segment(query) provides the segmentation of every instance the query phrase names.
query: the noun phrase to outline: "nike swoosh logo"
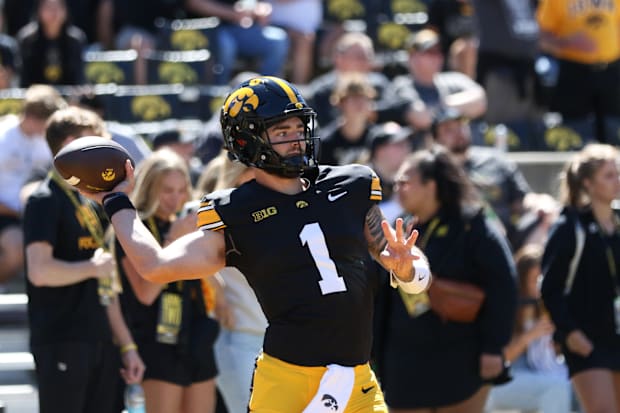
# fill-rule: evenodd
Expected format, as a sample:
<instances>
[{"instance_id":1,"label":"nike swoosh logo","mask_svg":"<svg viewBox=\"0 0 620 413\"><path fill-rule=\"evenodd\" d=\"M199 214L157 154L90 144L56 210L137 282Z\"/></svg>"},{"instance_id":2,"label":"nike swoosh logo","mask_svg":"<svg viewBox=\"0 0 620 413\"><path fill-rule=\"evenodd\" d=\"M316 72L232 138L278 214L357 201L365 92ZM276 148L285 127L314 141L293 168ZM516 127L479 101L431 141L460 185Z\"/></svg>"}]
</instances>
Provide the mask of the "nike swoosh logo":
<instances>
[{"instance_id":1,"label":"nike swoosh logo","mask_svg":"<svg viewBox=\"0 0 620 413\"><path fill-rule=\"evenodd\" d=\"M336 194L329 193L327 197L328 201L333 202L344 196L349 192L347 191L346 191Z\"/></svg>"},{"instance_id":2,"label":"nike swoosh logo","mask_svg":"<svg viewBox=\"0 0 620 413\"><path fill-rule=\"evenodd\" d=\"M361 392L365 394L367 393L375 387L374 385L372 386L371 386L367 388L362 387L361 391L363 391Z\"/></svg>"}]
</instances>

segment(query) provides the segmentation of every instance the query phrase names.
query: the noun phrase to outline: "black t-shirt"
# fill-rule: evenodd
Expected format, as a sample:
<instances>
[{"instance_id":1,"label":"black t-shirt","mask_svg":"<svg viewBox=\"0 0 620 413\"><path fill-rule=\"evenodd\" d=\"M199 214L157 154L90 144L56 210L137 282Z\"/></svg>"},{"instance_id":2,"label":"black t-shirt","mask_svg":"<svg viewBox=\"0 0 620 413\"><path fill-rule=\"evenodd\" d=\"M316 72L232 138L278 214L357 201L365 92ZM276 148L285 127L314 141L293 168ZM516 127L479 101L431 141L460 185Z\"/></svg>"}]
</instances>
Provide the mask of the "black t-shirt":
<instances>
[{"instance_id":1,"label":"black t-shirt","mask_svg":"<svg viewBox=\"0 0 620 413\"><path fill-rule=\"evenodd\" d=\"M381 190L379 180L371 169L360 165L341 167L320 167L318 178L303 192L293 195L276 192L253 181L247 183L234 190L218 192L205 197L198 213L198 226L204 230L224 230L226 241L226 265L239 268L255 292L269 323L264 342L265 353L291 363L307 366L322 366L332 363L350 366L366 363L369 359L372 336L372 320L374 297L379 281L368 272L370 257L364 231L365 217L372 205L381 200Z\"/></svg>"},{"instance_id":2,"label":"black t-shirt","mask_svg":"<svg viewBox=\"0 0 620 413\"><path fill-rule=\"evenodd\" d=\"M71 85L82 84L84 79L82 54L86 41L86 36L77 26L66 26L58 39L49 39L44 36L37 22L31 22L18 33L17 38L21 52L22 66L20 73L20 87L28 87L33 84Z\"/></svg>"},{"instance_id":3,"label":"black t-shirt","mask_svg":"<svg viewBox=\"0 0 620 413\"><path fill-rule=\"evenodd\" d=\"M27 284L29 321L32 345L64 341L90 341L111 340L111 333L105 308L100 304L97 291L98 283L94 277L75 284L58 287L36 287L29 280ZM83 219L63 190L52 180L47 178L28 200L24 214L24 238L25 246L37 242L48 242L53 248L52 254L55 259L70 262L76 262L90 259L98 246L86 226L82 224ZM93 209L85 207L86 201L76 193L89 219L101 219L92 213Z\"/></svg>"},{"instance_id":4,"label":"black t-shirt","mask_svg":"<svg viewBox=\"0 0 620 413\"><path fill-rule=\"evenodd\" d=\"M335 123L325 128L322 134L320 144L320 163L326 165L345 165L358 162L364 151L370 149L369 137L370 123L361 137L355 141L351 141L345 138L342 133L337 120Z\"/></svg>"}]
</instances>

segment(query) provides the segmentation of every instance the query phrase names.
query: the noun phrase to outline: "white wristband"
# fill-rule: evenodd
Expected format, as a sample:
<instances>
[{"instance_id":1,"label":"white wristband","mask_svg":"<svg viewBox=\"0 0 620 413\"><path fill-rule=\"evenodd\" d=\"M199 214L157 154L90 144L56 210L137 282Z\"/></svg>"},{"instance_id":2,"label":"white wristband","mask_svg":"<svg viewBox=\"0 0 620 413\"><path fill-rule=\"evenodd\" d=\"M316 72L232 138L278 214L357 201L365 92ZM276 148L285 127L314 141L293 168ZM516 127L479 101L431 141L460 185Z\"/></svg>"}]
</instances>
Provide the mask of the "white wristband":
<instances>
[{"instance_id":1,"label":"white wristband","mask_svg":"<svg viewBox=\"0 0 620 413\"><path fill-rule=\"evenodd\" d=\"M401 280L390 270L390 280L391 286L395 288L398 286L405 292L409 294L418 294L424 291L429 287L431 279L431 273L429 265L424 259L417 259L419 260L414 260L413 265L415 272L413 279L411 281L405 282Z\"/></svg>"}]
</instances>

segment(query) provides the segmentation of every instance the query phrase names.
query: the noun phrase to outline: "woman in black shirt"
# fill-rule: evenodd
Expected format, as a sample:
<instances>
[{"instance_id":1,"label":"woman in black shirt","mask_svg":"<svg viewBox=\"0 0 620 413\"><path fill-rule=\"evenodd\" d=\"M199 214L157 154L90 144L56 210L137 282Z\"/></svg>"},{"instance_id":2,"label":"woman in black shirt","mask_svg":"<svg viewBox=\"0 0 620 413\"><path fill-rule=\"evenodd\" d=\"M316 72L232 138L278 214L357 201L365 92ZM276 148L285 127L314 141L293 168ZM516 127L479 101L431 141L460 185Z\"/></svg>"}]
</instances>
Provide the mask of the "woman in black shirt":
<instances>
[{"instance_id":1,"label":"woman in black shirt","mask_svg":"<svg viewBox=\"0 0 620 413\"><path fill-rule=\"evenodd\" d=\"M461 281L477 286L485 292L486 297L475 319L470 322L444 320L433 308L428 294L408 295L395 290L389 291L386 296L384 332L379 358L381 380L390 412L411 413L457 412L462 413L482 413L490 387L488 383L498 380L504 370L502 349L510 341L516 305L515 269L506 241L484 216L476 194L464 171L446 150L442 149L417 151L408 157L401 166L395 180L395 192L410 221L419 232L418 244L427 256L433 273L433 283L429 292L432 301L434 284L441 280Z\"/></svg>"},{"instance_id":2,"label":"woman in black shirt","mask_svg":"<svg viewBox=\"0 0 620 413\"><path fill-rule=\"evenodd\" d=\"M33 84L68 85L75 85L83 83L83 63L82 54L86 41L85 34L78 28L70 24L65 0L39 0L36 10L36 19L22 28L17 34L17 38L22 59L22 65L20 73L20 87L27 87Z\"/></svg>"},{"instance_id":3,"label":"woman in black shirt","mask_svg":"<svg viewBox=\"0 0 620 413\"><path fill-rule=\"evenodd\" d=\"M207 316L201 279L186 280L165 284L158 284L142 279L117 241L115 247L116 258L123 283L123 293L120 297L123 311L146 368L143 385L145 393L146 409L149 413L212 413L215 409L215 377L217 373L213 352L213 344L219 330L217 322ZM177 218L177 214L190 196L190 179L185 161L179 155L163 148L146 158L137 170L137 178L132 197L144 223L161 245L167 245L182 235L193 230L196 224L196 215Z\"/></svg>"},{"instance_id":4,"label":"woman in black shirt","mask_svg":"<svg viewBox=\"0 0 620 413\"><path fill-rule=\"evenodd\" d=\"M561 344L572 381L585 412L620 412L620 285L618 271L620 267L620 220L617 211L612 208L612 203L620 194L620 176L616 163L620 154L612 145L589 144L565 168L563 184L564 211L552 229L543 258L543 270L542 297L556 327L555 339Z\"/></svg>"}]
</instances>

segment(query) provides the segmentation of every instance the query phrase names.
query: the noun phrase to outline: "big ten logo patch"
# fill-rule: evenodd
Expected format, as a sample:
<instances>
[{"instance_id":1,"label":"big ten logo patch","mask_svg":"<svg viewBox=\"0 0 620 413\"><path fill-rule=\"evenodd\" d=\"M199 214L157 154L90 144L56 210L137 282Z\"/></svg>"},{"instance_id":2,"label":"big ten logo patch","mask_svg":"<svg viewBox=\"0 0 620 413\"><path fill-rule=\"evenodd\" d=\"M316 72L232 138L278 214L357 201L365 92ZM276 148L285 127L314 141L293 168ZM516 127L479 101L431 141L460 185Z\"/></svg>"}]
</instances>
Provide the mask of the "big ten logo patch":
<instances>
[{"instance_id":1,"label":"big ten logo patch","mask_svg":"<svg viewBox=\"0 0 620 413\"><path fill-rule=\"evenodd\" d=\"M152 121L168 117L172 112L169 104L160 96L149 95L147 96L138 96L133 98L131 102L131 111L134 116L144 121Z\"/></svg>"},{"instance_id":2,"label":"big ten logo patch","mask_svg":"<svg viewBox=\"0 0 620 413\"><path fill-rule=\"evenodd\" d=\"M92 62L86 64L85 74L87 81L96 84L115 83L120 84L125 82L125 76L122 69L118 67L118 65L112 62Z\"/></svg>"},{"instance_id":3,"label":"big ten logo patch","mask_svg":"<svg viewBox=\"0 0 620 413\"><path fill-rule=\"evenodd\" d=\"M179 30L171 33L170 39L170 43L174 50L181 50L183 51L201 49L205 49L209 47L209 43L208 38L205 34L198 30Z\"/></svg>"},{"instance_id":4,"label":"big ten logo patch","mask_svg":"<svg viewBox=\"0 0 620 413\"><path fill-rule=\"evenodd\" d=\"M158 75L158 80L162 83L167 83L172 84L176 83L187 84L193 84L198 82L198 75L192 67L186 63L182 62L163 62L158 67L157 73Z\"/></svg>"},{"instance_id":5,"label":"big ten logo patch","mask_svg":"<svg viewBox=\"0 0 620 413\"><path fill-rule=\"evenodd\" d=\"M258 211L253 212L252 215L254 222L259 222L271 216L273 216L277 214L278 213L277 208L272 206Z\"/></svg>"}]
</instances>

